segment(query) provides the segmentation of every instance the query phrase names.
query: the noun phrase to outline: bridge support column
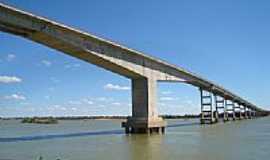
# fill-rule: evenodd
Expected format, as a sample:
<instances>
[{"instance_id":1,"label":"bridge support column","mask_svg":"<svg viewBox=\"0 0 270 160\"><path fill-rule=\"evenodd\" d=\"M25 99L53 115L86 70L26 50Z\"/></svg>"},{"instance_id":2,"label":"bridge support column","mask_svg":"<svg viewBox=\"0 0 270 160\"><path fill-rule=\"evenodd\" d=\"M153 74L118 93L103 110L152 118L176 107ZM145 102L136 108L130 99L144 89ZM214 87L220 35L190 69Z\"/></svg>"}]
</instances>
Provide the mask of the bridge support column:
<instances>
[{"instance_id":1,"label":"bridge support column","mask_svg":"<svg viewBox=\"0 0 270 160\"><path fill-rule=\"evenodd\" d=\"M216 110L214 113L213 108L213 102L212 97L213 99L212 93L211 93L200 88L201 102L201 116L200 118L201 124L212 124L216 122Z\"/></svg>"},{"instance_id":2,"label":"bridge support column","mask_svg":"<svg viewBox=\"0 0 270 160\"><path fill-rule=\"evenodd\" d=\"M240 119L241 115L241 109L239 104L234 102L234 108L235 120L236 118L240 120L241 118Z\"/></svg>"},{"instance_id":3,"label":"bridge support column","mask_svg":"<svg viewBox=\"0 0 270 160\"><path fill-rule=\"evenodd\" d=\"M250 119L254 118L253 117L253 111L254 110L250 109Z\"/></svg>"},{"instance_id":4,"label":"bridge support column","mask_svg":"<svg viewBox=\"0 0 270 160\"><path fill-rule=\"evenodd\" d=\"M126 133L155 133L153 132L160 133L165 132L165 128L166 124L164 120L162 118L158 117L158 114L156 106L156 101L157 81L152 79L141 78L139 79L133 79L132 82L132 117L128 117L127 122L122 123L122 127L124 127L126 131Z\"/></svg>"},{"instance_id":5,"label":"bridge support column","mask_svg":"<svg viewBox=\"0 0 270 160\"><path fill-rule=\"evenodd\" d=\"M256 111L254 110L252 110L252 117L255 118L256 118Z\"/></svg>"},{"instance_id":6,"label":"bridge support column","mask_svg":"<svg viewBox=\"0 0 270 160\"><path fill-rule=\"evenodd\" d=\"M239 112L239 120L242 120L243 116L242 118L242 109L240 104L238 104L239 108L238 106Z\"/></svg>"},{"instance_id":7,"label":"bridge support column","mask_svg":"<svg viewBox=\"0 0 270 160\"><path fill-rule=\"evenodd\" d=\"M231 105L232 107L232 120L236 120L236 109L235 111L236 106L234 101L233 100Z\"/></svg>"},{"instance_id":8,"label":"bridge support column","mask_svg":"<svg viewBox=\"0 0 270 160\"><path fill-rule=\"evenodd\" d=\"M220 117L220 112L219 111L221 108L224 112L225 102L225 101L223 97L218 97L220 96L215 95L215 99L216 111L214 115L215 115L216 121L217 122L218 122Z\"/></svg>"},{"instance_id":9,"label":"bridge support column","mask_svg":"<svg viewBox=\"0 0 270 160\"><path fill-rule=\"evenodd\" d=\"M230 103L228 99L225 99L225 103L224 114L224 120L223 118L224 122L231 120L230 119L230 111L232 115L233 118L234 116L234 111L233 102L231 101Z\"/></svg>"},{"instance_id":10,"label":"bridge support column","mask_svg":"<svg viewBox=\"0 0 270 160\"><path fill-rule=\"evenodd\" d=\"M253 117L253 110L251 108L250 113L251 120Z\"/></svg>"},{"instance_id":11,"label":"bridge support column","mask_svg":"<svg viewBox=\"0 0 270 160\"><path fill-rule=\"evenodd\" d=\"M250 120L252 115L251 114L251 109L249 107L248 112L248 117Z\"/></svg>"},{"instance_id":12,"label":"bridge support column","mask_svg":"<svg viewBox=\"0 0 270 160\"><path fill-rule=\"evenodd\" d=\"M240 119L245 119L245 116L243 114L245 111L244 106L240 105L239 104L240 110Z\"/></svg>"},{"instance_id":13,"label":"bridge support column","mask_svg":"<svg viewBox=\"0 0 270 160\"><path fill-rule=\"evenodd\" d=\"M244 107L244 115L245 119L248 119L248 110L246 109L248 109L245 105Z\"/></svg>"}]
</instances>

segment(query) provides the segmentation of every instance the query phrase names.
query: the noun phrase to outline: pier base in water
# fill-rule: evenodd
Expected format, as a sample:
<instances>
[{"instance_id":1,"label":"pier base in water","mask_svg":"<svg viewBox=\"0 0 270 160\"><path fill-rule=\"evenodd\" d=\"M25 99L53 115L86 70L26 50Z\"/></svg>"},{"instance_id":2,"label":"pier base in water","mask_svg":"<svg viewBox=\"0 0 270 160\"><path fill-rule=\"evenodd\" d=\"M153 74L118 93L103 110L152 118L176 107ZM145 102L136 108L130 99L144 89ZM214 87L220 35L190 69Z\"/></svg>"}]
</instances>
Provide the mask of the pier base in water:
<instances>
[{"instance_id":1,"label":"pier base in water","mask_svg":"<svg viewBox=\"0 0 270 160\"><path fill-rule=\"evenodd\" d=\"M126 129L125 130L126 134L152 134L154 133L159 134L163 134L165 133L165 129L166 123L162 118L149 119L151 120L144 118L134 118L130 117L132 118L128 118L127 122L123 122L122 125L122 127Z\"/></svg>"}]
</instances>

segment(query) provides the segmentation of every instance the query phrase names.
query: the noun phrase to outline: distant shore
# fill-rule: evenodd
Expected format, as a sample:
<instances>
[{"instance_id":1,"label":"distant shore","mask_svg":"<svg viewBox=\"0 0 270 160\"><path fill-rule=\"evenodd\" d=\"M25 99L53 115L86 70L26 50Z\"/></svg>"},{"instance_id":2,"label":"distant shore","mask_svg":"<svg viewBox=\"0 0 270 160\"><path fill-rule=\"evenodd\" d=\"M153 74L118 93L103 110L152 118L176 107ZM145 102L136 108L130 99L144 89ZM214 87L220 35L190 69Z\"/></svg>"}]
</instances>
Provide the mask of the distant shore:
<instances>
[{"instance_id":1,"label":"distant shore","mask_svg":"<svg viewBox=\"0 0 270 160\"><path fill-rule=\"evenodd\" d=\"M128 118L130 116L69 116L57 117L45 116L41 117L35 116L37 117L0 117L0 120L22 120L28 118L46 119L51 118L58 120L124 120ZM159 116L165 119L190 119L199 118L199 115L161 115Z\"/></svg>"},{"instance_id":2,"label":"distant shore","mask_svg":"<svg viewBox=\"0 0 270 160\"><path fill-rule=\"evenodd\" d=\"M23 118L21 122L24 123L29 123L44 124L57 124L58 122L58 120L52 117L46 117L48 118L41 117L43 118L39 117L34 117L32 118Z\"/></svg>"}]
</instances>

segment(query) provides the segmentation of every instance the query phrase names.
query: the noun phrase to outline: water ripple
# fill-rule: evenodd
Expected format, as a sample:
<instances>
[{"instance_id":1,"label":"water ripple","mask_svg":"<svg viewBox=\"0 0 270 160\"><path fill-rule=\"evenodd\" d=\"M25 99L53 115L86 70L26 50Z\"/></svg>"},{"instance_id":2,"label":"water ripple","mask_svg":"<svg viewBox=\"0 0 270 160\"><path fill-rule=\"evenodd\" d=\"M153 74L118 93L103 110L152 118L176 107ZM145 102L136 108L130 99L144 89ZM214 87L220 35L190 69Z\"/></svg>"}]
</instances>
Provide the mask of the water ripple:
<instances>
[{"instance_id":1,"label":"water ripple","mask_svg":"<svg viewBox=\"0 0 270 160\"><path fill-rule=\"evenodd\" d=\"M121 130L110 130L104 131L86 132L75 133L61 134L54 134L44 135L32 136L28 136L14 137L0 138L0 142L11 142L28 141L45 140L53 139L68 138L78 137L89 136L106 135L119 135L124 134L124 132L121 128ZM173 124L166 126L169 128L179 127L188 126L198 125L199 123L197 122L193 122L195 123L189 123Z\"/></svg>"},{"instance_id":2,"label":"water ripple","mask_svg":"<svg viewBox=\"0 0 270 160\"><path fill-rule=\"evenodd\" d=\"M199 122L192 122L190 123L183 123L177 124L173 124L166 126L169 128L179 127L190 126L198 125L201 123Z\"/></svg>"},{"instance_id":3,"label":"water ripple","mask_svg":"<svg viewBox=\"0 0 270 160\"><path fill-rule=\"evenodd\" d=\"M88 136L105 135L115 135L124 134L124 131L122 130L112 130L108 131L104 131L88 132L75 133L65 134L55 134L47 135L31 136L13 137L4 138L0 138L0 142L10 142L27 141L44 140L50 139L67 138L77 137Z\"/></svg>"}]
</instances>

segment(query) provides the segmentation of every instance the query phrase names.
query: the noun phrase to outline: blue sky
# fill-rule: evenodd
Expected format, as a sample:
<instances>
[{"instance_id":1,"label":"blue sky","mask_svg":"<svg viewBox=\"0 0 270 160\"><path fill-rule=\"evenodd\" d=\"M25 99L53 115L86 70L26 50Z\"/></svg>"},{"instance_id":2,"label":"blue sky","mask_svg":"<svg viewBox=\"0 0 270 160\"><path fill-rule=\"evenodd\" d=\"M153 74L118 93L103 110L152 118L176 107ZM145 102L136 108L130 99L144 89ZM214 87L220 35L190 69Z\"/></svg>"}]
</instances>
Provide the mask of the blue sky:
<instances>
[{"instance_id":1,"label":"blue sky","mask_svg":"<svg viewBox=\"0 0 270 160\"><path fill-rule=\"evenodd\" d=\"M119 43L172 63L196 73L225 87L256 104L270 110L269 82L270 56L270 29L270 2L266 1L229 0L225 1L195 0L183 1L145 1L141 0L133 1L124 0L116 1L95 0L87 1L82 0L70 1L60 0L56 1L14 0L0 0L2 2L88 32ZM51 115L55 116L78 115L131 115L131 107L130 80L95 66L73 58L54 50L12 35L0 32L0 116L46 116ZM159 83L158 102L158 107L161 114L174 114L199 113L199 93L197 88L182 83Z\"/></svg>"}]
</instances>

